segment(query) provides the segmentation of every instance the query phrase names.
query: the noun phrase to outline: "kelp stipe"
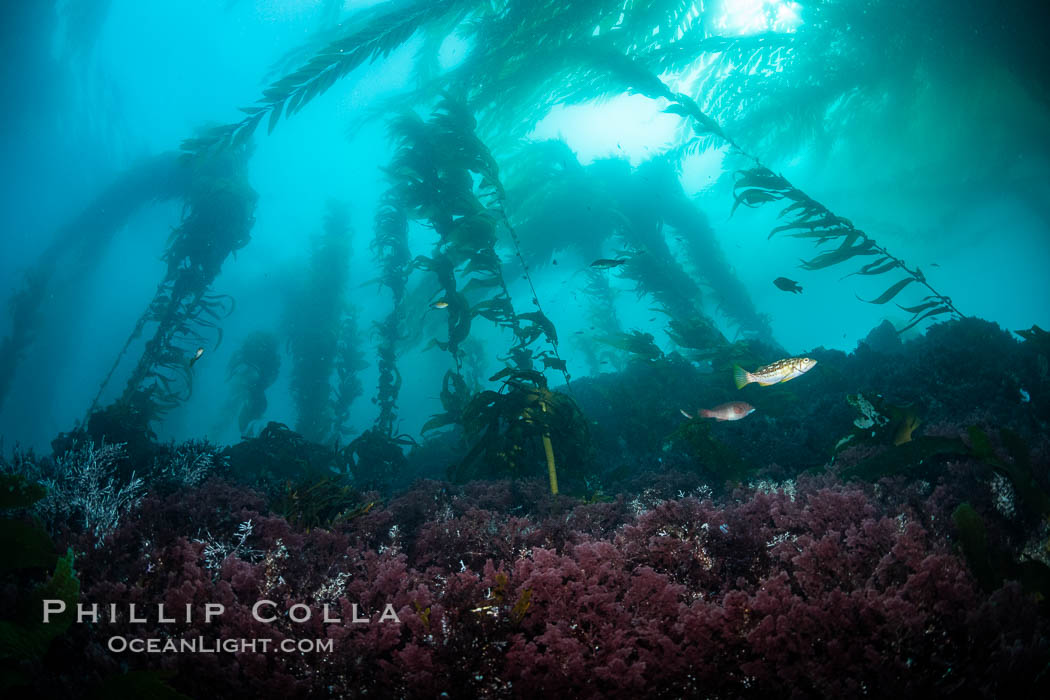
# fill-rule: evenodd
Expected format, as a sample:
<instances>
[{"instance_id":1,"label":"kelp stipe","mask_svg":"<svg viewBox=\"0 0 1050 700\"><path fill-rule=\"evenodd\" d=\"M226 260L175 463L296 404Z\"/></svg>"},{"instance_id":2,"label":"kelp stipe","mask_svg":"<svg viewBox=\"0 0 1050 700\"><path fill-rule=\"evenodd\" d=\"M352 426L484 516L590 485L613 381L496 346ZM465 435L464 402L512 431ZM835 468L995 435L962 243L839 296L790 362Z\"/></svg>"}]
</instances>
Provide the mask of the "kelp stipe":
<instances>
[{"instance_id":1,"label":"kelp stipe","mask_svg":"<svg viewBox=\"0 0 1050 700\"><path fill-rule=\"evenodd\" d=\"M281 362L278 350L279 346L277 337L273 332L258 331L248 335L240 347L231 356L227 369L227 381L232 384L231 399L238 417L238 426L242 436L250 433L252 424L261 419L267 408L266 391L278 377Z\"/></svg>"},{"instance_id":2,"label":"kelp stipe","mask_svg":"<svg viewBox=\"0 0 1050 700\"><path fill-rule=\"evenodd\" d=\"M288 300L284 323L286 346L292 358L291 391L297 414L296 430L310 441L327 444L334 442L343 431L350 404L360 391L353 384L363 361L356 355L358 339L355 318L346 299L351 254L349 212L344 204L330 200L326 207L322 233L314 238L308 273L303 276L303 283ZM338 379L333 388L333 377Z\"/></svg>"},{"instance_id":3,"label":"kelp stipe","mask_svg":"<svg viewBox=\"0 0 1050 700\"><path fill-rule=\"evenodd\" d=\"M249 243L257 194L248 181L246 168L251 152L246 146L196 158L184 155L183 162L191 171L182 221L169 237L164 259L168 268L146 310L140 317L95 396L88 413L93 413L123 356L149 325L156 326L117 403L127 406L135 405L147 422L155 420L187 399L192 392L192 358L196 349L210 344L203 334L211 331L216 334L215 347L222 340L222 331L218 323L233 310L233 300L228 296L209 293L227 257Z\"/></svg>"}]
</instances>

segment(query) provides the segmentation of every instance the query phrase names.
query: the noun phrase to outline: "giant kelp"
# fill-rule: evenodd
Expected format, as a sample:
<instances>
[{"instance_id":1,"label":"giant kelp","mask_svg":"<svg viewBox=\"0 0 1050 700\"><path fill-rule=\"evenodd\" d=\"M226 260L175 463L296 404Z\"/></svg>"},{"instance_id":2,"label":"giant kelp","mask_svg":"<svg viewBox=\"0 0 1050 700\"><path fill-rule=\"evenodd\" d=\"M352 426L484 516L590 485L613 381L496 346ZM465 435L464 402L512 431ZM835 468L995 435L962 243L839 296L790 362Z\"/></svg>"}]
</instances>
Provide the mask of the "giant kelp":
<instances>
[{"instance_id":1,"label":"giant kelp","mask_svg":"<svg viewBox=\"0 0 1050 700\"><path fill-rule=\"evenodd\" d=\"M233 385L231 390L233 402L240 407L238 412L238 426L242 435L250 432L252 424L263 417L267 407L266 391L277 378L280 368L279 342L275 333L264 331L257 331L247 336L240 347L231 356L227 369L227 379Z\"/></svg>"},{"instance_id":2,"label":"giant kelp","mask_svg":"<svg viewBox=\"0 0 1050 700\"><path fill-rule=\"evenodd\" d=\"M309 264L309 273L289 300L284 325L286 345L292 357L292 395L297 411L296 430L309 440L320 443L331 442L344 432L350 404L360 393L360 384L355 384L357 371L364 366L358 347L359 340L355 316L346 299L351 254L349 212L345 205L333 200L327 204L322 233L314 238Z\"/></svg>"},{"instance_id":3,"label":"giant kelp","mask_svg":"<svg viewBox=\"0 0 1050 700\"><path fill-rule=\"evenodd\" d=\"M192 366L190 359L198 348L208 344L203 333L214 332L219 343L223 334L217 323L233 310L231 297L211 293L210 288L227 258L249 242L257 194L248 181L246 167L251 149L243 146L194 158L185 156L184 162L191 172L181 224L170 233L164 257L166 272L146 310L140 317L101 385L89 412L94 410L123 356L149 326L153 330L119 400L123 405L139 404L148 421L155 419L188 398L192 391Z\"/></svg>"},{"instance_id":4,"label":"giant kelp","mask_svg":"<svg viewBox=\"0 0 1050 700\"><path fill-rule=\"evenodd\" d=\"M264 121L271 131L282 117L292 115L358 67L388 56L418 33L425 37L443 36L456 27L472 50L457 68L441 73L434 69L441 41L426 41L415 62L420 75L431 76L412 97L421 102L451 88L467 91L468 102L477 109L496 108L487 118L500 117L501 126L520 135L555 103L583 101L623 91L624 83L608 69L624 53L652 58L684 37L694 40L694 32L704 25L706 14L679 0L612 2L597 0L489 3L475 0L411 0L372 7L358 13L345 23L342 36L333 40L327 36L311 58L267 88L256 105L243 108L246 116L240 121L214 128L184 144L188 150L202 150L245 142Z\"/></svg>"},{"instance_id":5,"label":"giant kelp","mask_svg":"<svg viewBox=\"0 0 1050 700\"><path fill-rule=\"evenodd\" d=\"M558 483L555 471L555 454L559 455L557 462L563 465L563 473L574 478L577 487L589 464L591 445L587 421L573 399L567 394L551 391L543 374L533 370L514 369L509 367L489 379L503 383L498 391L486 390L474 395L462 409L461 421L467 436L474 444L462 461L450 469L449 477L456 482L480 477L530 476L542 450L548 465L552 493L558 493Z\"/></svg>"},{"instance_id":6,"label":"giant kelp","mask_svg":"<svg viewBox=\"0 0 1050 700\"><path fill-rule=\"evenodd\" d=\"M397 202L396 194L388 194L381 203L375 217L375 234L371 248L381 267L382 273L377 282L389 289L392 296L392 307L383 321L376 323L376 329L380 336L376 349L379 374L378 384L374 401L379 407L379 412L374 426L381 434L393 435L397 403L402 381L397 365L397 359L404 322L402 304L408 277L411 271L411 255L407 241L408 218Z\"/></svg>"},{"instance_id":7,"label":"giant kelp","mask_svg":"<svg viewBox=\"0 0 1050 700\"><path fill-rule=\"evenodd\" d=\"M624 159L603 159L582 167L566 144L548 141L527 146L511 170L509 192L526 259L536 264L549 261L558 250L572 249L587 259L601 258L611 243L619 243L616 257L627 261L618 268L618 275L634 281L637 294L653 297L672 320L685 324L708 319L700 283L710 287L718 308L739 325L741 332L770 340L769 320L758 314L746 290L730 268L707 219L683 191L672 162L665 158L653 158L634 168ZM609 298L602 284L589 280L590 292L605 298L599 303L608 306Z\"/></svg>"}]
</instances>

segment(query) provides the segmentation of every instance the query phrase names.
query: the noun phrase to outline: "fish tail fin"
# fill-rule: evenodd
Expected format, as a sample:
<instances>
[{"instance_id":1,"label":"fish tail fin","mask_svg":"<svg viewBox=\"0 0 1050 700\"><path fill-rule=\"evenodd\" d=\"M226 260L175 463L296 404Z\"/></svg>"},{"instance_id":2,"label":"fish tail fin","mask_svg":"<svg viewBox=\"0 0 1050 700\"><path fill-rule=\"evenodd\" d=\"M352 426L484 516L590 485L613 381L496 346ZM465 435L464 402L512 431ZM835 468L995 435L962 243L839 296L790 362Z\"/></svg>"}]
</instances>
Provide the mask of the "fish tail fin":
<instances>
[{"instance_id":1,"label":"fish tail fin","mask_svg":"<svg viewBox=\"0 0 1050 700\"><path fill-rule=\"evenodd\" d=\"M682 409L679 409L680 413L686 418L691 420L694 417Z\"/></svg>"},{"instance_id":2,"label":"fish tail fin","mask_svg":"<svg viewBox=\"0 0 1050 700\"><path fill-rule=\"evenodd\" d=\"M706 409L702 409L699 412L700 417L709 418L715 417L713 411Z\"/></svg>"},{"instance_id":3,"label":"fish tail fin","mask_svg":"<svg viewBox=\"0 0 1050 700\"><path fill-rule=\"evenodd\" d=\"M734 382L737 388L741 389L746 385L752 381L750 373L745 370L738 364L733 364L733 370Z\"/></svg>"}]
</instances>

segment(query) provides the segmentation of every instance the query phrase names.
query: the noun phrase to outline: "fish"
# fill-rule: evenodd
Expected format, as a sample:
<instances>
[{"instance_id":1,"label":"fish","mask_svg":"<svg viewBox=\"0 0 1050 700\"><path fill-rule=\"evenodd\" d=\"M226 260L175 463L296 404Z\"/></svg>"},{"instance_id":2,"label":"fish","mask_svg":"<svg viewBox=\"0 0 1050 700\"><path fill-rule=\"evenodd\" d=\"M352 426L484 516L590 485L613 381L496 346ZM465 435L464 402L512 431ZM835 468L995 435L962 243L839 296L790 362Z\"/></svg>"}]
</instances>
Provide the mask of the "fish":
<instances>
[{"instance_id":1,"label":"fish","mask_svg":"<svg viewBox=\"0 0 1050 700\"><path fill-rule=\"evenodd\" d=\"M699 416L705 418L713 418L720 422L725 421L733 421L742 419L754 412L757 409L745 402L729 402L717 406L711 409L701 409L698 413ZM679 409L682 414L691 420L693 417L683 410Z\"/></svg>"},{"instance_id":2,"label":"fish","mask_svg":"<svg viewBox=\"0 0 1050 700\"><path fill-rule=\"evenodd\" d=\"M618 258L616 259L598 259L590 264L590 268L601 269L608 269L620 266L628 262L628 258Z\"/></svg>"},{"instance_id":3,"label":"fish","mask_svg":"<svg viewBox=\"0 0 1050 700\"><path fill-rule=\"evenodd\" d=\"M733 364L734 382L739 390L748 384L755 383L765 386L786 382L807 372L817 364L817 360L806 357L796 357L783 359L759 368L753 372L748 372L739 365Z\"/></svg>"},{"instance_id":4,"label":"fish","mask_svg":"<svg viewBox=\"0 0 1050 700\"><path fill-rule=\"evenodd\" d=\"M1022 403L1026 403L1030 402L1030 393L1023 388L1019 388L1019 392L1020 398Z\"/></svg>"},{"instance_id":5,"label":"fish","mask_svg":"<svg viewBox=\"0 0 1050 700\"><path fill-rule=\"evenodd\" d=\"M189 367L192 368L195 363L201 358L205 351L203 347L198 347L193 357L189 361Z\"/></svg>"},{"instance_id":6,"label":"fish","mask_svg":"<svg viewBox=\"0 0 1050 700\"><path fill-rule=\"evenodd\" d=\"M448 307L449 303L445 300L441 299L431 304L431 308L436 309L443 309Z\"/></svg>"},{"instance_id":7,"label":"fish","mask_svg":"<svg viewBox=\"0 0 1050 700\"><path fill-rule=\"evenodd\" d=\"M775 286L784 291L790 292L801 293L803 288L797 284L797 282L784 277L778 277L772 282Z\"/></svg>"}]
</instances>

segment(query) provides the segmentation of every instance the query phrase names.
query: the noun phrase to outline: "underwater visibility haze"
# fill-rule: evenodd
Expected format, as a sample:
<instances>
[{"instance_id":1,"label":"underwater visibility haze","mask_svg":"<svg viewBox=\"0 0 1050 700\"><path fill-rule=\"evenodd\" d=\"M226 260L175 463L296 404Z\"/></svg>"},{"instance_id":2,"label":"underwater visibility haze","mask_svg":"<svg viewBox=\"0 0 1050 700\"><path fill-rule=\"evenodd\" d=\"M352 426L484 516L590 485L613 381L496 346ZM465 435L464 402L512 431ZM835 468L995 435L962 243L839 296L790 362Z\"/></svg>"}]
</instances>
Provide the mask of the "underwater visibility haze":
<instances>
[{"instance_id":1,"label":"underwater visibility haze","mask_svg":"<svg viewBox=\"0 0 1050 700\"><path fill-rule=\"evenodd\" d=\"M0 293L0 673L3 697L507 698L556 697L1006 697L1050 691L1050 187L1050 6L1041 2L845 0L43 0L3 4Z\"/></svg>"}]
</instances>

